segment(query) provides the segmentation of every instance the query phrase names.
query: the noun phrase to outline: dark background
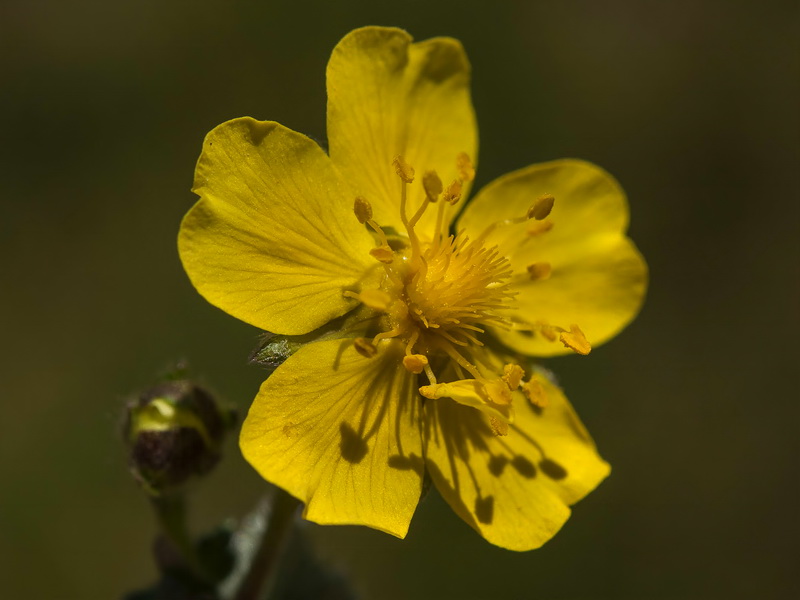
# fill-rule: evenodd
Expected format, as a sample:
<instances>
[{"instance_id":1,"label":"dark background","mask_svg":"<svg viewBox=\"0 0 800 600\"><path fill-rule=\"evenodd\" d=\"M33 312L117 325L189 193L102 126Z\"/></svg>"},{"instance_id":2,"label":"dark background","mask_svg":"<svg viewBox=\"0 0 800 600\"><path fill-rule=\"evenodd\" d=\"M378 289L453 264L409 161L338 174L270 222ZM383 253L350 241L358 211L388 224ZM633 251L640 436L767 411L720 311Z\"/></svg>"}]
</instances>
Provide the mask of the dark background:
<instances>
[{"instance_id":1,"label":"dark background","mask_svg":"<svg viewBox=\"0 0 800 600\"><path fill-rule=\"evenodd\" d=\"M0 10L0 179L0 594L6 598L100 599L116 597L156 576L148 550L154 526L147 504L127 474L118 428L123 401L179 358L188 358L200 378L244 413L264 374L244 363L258 332L205 303L190 286L178 260L175 240L180 218L195 200L189 189L204 133L226 119L244 115L275 120L317 138L325 137L325 65L332 47L347 31L365 24L401 25L418 39L449 34L462 40L474 65L473 96L482 138L477 186L529 163L561 157L588 158L615 174L630 195L631 234L651 266L650 294L640 317L619 337L585 357L549 360L613 470L611 477L577 507L563 531L539 551L517 554L492 547L457 519L435 493L419 507L406 541L356 527L307 527L321 553L350 576L365 598L791 598L797 591L798 363L800 100L800 2L689 1L321 2L4 1ZM197 531L251 507L266 486L242 460L232 439L222 466L195 489L192 522Z\"/></svg>"}]
</instances>

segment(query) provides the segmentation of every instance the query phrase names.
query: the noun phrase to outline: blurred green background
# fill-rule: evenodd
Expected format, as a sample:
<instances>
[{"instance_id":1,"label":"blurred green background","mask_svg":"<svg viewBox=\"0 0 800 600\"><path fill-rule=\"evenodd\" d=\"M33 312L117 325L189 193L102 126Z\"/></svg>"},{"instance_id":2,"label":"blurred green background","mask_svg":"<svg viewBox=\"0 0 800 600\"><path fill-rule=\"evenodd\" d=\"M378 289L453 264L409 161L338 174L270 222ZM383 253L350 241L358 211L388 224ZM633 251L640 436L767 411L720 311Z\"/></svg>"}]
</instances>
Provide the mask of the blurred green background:
<instances>
[{"instance_id":1,"label":"blurred green background","mask_svg":"<svg viewBox=\"0 0 800 600\"><path fill-rule=\"evenodd\" d=\"M549 361L613 469L611 477L578 506L562 532L540 550L519 555L492 547L459 520L435 493L422 502L405 542L364 528L307 526L320 552L350 577L366 598L790 598L797 592L798 398L797 394L800 189L800 5L797 1L678 1L350 2L215 2L6 0L0 9L0 178L2 205L0 224L0 596L31 599L100 599L116 597L156 577L149 551L154 525L148 506L127 473L118 427L124 400L182 357L203 381L244 413L264 374L244 363L259 333L210 306L193 291L179 263L174 242L181 217L195 200L189 189L203 137L214 125L239 115L273 120L318 138L325 138L325 65L332 47L347 31L365 24L401 25L418 39L449 34L462 40L474 65L473 94L482 140L477 187L512 169L558 157L581 157L602 165L617 177L630 195L631 234L650 264L652 283L643 313L620 337L590 355ZM221 467L195 489L192 522L197 532L251 507L266 485L244 464L232 439Z\"/></svg>"}]
</instances>

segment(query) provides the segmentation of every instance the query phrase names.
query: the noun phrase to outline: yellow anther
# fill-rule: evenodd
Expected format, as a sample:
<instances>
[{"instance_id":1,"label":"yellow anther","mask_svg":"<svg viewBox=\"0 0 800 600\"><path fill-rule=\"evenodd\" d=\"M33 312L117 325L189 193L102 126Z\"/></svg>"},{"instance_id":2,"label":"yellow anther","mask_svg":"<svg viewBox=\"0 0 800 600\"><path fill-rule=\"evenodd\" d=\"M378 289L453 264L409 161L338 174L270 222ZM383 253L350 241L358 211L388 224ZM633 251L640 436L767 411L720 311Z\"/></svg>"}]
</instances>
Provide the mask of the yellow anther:
<instances>
[{"instance_id":1,"label":"yellow anther","mask_svg":"<svg viewBox=\"0 0 800 600\"><path fill-rule=\"evenodd\" d=\"M428 360L426 356L418 354L413 354L407 355L403 358L403 366L410 372L414 374L418 374L422 372L428 364Z\"/></svg>"},{"instance_id":2,"label":"yellow anther","mask_svg":"<svg viewBox=\"0 0 800 600\"><path fill-rule=\"evenodd\" d=\"M354 203L354 212L359 222L363 224L372 219L373 214L371 204L367 200L362 197L356 197Z\"/></svg>"},{"instance_id":3,"label":"yellow anther","mask_svg":"<svg viewBox=\"0 0 800 600\"><path fill-rule=\"evenodd\" d=\"M512 400L511 390L504 378L502 379L498 378L493 380L483 382L484 389L490 400L495 403L502 406L507 406L511 404Z\"/></svg>"},{"instance_id":4,"label":"yellow anther","mask_svg":"<svg viewBox=\"0 0 800 600\"><path fill-rule=\"evenodd\" d=\"M540 333L547 339L552 342L556 341L558 337L557 334L556 328L544 322L538 323Z\"/></svg>"},{"instance_id":5,"label":"yellow anther","mask_svg":"<svg viewBox=\"0 0 800 600\"><path fill-rule=\"evenodd\" d=\"M461 151L456 158L456 166L461 180L467 182L474 180L475 174L475 169L472 162L467 154Z\"/></svg>"},{"instance_id":6,"label":"yellow anther","mask_svg":"<svg viewBox=\"0 0 800 600\"><path fill-rule=\"evenodd\" d=\"M354 339L353 343L356 350L360 354L366 358L371 358L375 356L377 352L377 349L375 345L367 339L358 337Z\"/></svg>"},{"instance_id":7,"label":"yellow anther","mask_svg":"<svg viewBox=\"0 0 800 600\"><path fill-rule=\"evenodd\" d=\"M534 377L529 381L524 383L522 388L525 395L533 405L539 408L544 408L548 406L549 402L547 394L543 386L539 380Z\"/></svg>"},{"instance_id":8,"label":"yellow anther","mask_svg":"<svg viewBox=\"0 0 800 600\"><path fill-rule=\"evenodd\" d=\"M460 180L455 180L447 186L444 190L443 201L447 202L452 205L456 204L461 198L462 188L462 184Z\"/></svg>"},{"instance_id":9,"label":"yellow anther","mask_svg":"<svg viewBox=\"0 0 800 600\"><path fill-rule=\"evenodd\" d=\"M412 183L415 175L415 171L413 167L407 163L403 157L397 154L394 158L392 163L398 176L399 176L404 183Z\"/></svg>"},{"instance_id":10,"label":"yellow anther","mask_svg":"<svg viewBox=\"0 0 800 600\"><path fill-rule=\"evenodd\" d=\"M362 291L359 295L359 300L368 307L380 311L386 311L391 301L391 296L385 291L377 289L370 289Z\"/></svg>"},{"instance_id":11,"label":"yellow anther","mask_svg":"<svg viewBox=\"0 0 800 600\"><path fill-rule=\"evenodd\" d=\"M512 391L516 390L519 386L521 381L524 376L524 370L519 365L513 364L505 364L503 371L504 373L502 377L503 381L507 384L508 388Z\"/></svg>"},{"instance_id":12,"label":"yellow anther","mask_svg":"<svg viewBox=\"0 0 800 600\"><path fill-rule=\"evenodd\" d=\"M429 201L433 203L437 202L438 199L443 190L443 185L441 180L435 171L428 171L424 173L422 180L424 190Z\"/></svg>"},{"instance_id":13,"label":"yellow anther","mask_svg":"<svg viewBox=\"0 0 800 600\"><path fill-rule=\"evenodd\" d=\"M438 383L425 386L421 386L418 391L424 397L430 399L437 399L446 395L441 391L445 389L446 384L442 383Z\"/></svg>"},{"instance_id":14,"label":"yellow anther","mask_svg":"<svg viewBox=\"0 0 800 600\"><path fill-rule=\"evenodd\" d=\"M576 324L571 324L569 331L562 332L560 336L560 340L565 346L582 355L586 355L590 353L591 347L584 334Z\"/></svg>"},{"instance_id":15,"label":"yellow anther","mask_svg":"<svg viewBox=\"0 0 800 600\"><path fill-rule=\"evenodd\" d=\"M553 228L554 222L547 220L541 221L535 221L530 224L527 230L527 234L531 236L535 236L543 234L549 231Z\"/></svg>"},{"instance_id":16,"label":"yellow anther","mask_svg":"<svg viewBox=\"0 0 800 600\"><path fill-rule=\"evenodd\" d=\"M509 429L509 425L505 422L490 415L489 422L490 426L493 432L497 436L507 436Z\"/></svg>"},{"instance_id":17,"label":"yellow anther","mask_svg":"<svg viewBox=\"0 0 800 600\"><path fill-rule=\"evenodd\" d=\"M531 280L545 280L549 278L552 272L552 268L549 262L538 262L527 266L527 271Z\"/></svg>"},{"instance_id":18,"label":"yellow anther","mask_svg":"<svg viewBox=\"0 0 800 600\"><path fill-rule=\"evenodd\" d=\"M383 263L388 264L392 263L394 258L394 253L391 248L387 245L381 246L371 249L369 254L379 261Z\"/></svg>"},{"instance_id":19,"label":"yellow anther","mask_svg":"<svg viewBox=\"0 0 800 600\"><path fill-rule=\"evenodd\" d=\"M539 198L529 209L527 213L528 220L532 218L540 221L546 218L550 213L553 207L555 199L552 195L546 194Z\"/></svg>"}]
</instances>

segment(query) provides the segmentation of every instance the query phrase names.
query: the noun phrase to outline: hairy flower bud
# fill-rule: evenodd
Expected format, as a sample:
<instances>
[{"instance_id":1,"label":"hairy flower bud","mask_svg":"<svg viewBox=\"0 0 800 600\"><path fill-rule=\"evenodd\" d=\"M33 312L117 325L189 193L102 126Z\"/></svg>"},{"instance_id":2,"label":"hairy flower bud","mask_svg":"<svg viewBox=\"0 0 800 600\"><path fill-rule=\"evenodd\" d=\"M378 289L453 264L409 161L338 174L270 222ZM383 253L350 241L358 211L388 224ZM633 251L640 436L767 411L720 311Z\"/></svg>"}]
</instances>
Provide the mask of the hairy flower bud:
<instances>
[{"instance_id":1,"label":"hairy flower bud","mask_svg":"<svg viewBox=\"0 0 800 600\"><path fill-rule=\"evenodd\" d=\"M206 391L187 379L161 383L141 393L138 399L128 403L125 417L124 432L129 451L129 465L134 478L151 494L158 495L176 488L194 476L204 475L214 467L221 455L221 443L229 426L234 420L233 413L220 410L212 396Z\"/></svg>"}]
</instances>

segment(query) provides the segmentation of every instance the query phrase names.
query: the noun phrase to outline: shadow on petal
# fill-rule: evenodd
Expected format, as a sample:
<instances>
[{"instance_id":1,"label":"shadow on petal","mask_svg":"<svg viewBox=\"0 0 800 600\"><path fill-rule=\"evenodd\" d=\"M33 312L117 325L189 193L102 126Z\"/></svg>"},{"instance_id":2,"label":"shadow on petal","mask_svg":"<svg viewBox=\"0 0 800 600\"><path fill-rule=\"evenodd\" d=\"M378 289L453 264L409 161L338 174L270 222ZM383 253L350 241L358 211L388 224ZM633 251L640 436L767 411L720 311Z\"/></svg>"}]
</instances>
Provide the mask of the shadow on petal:
<instances>
[{"instance_id":1,"label":"shadow on petal","mask_svg":"<svg viewBox=\"0 0 800 600\"><path fill-rule=\"evenodd\" d=\"M567 470L562 465L551 459L545 458L539 462L539 466L545 475L555 480L560 480L566 478L568 474Z\"/></svg>"},{"instance_id":2,"label":"shadow on petal","mask_svg":"<svg viewBox=\"0 0 800 600\"><path fill-rule=\"evenodd\" d=\"M411 470L423 476L425 470L424 463L422 458L412 453L408 456L398 455L393 455L388 458L388 466L391 468L405 471L406 470Z\"/></svg>"},{"instance_id":3,"label":"shadow on petal","mask_svg":"<svg viewBox=\"0 0 800 600\"><path fill-rule=\"evenodd\" d=\"M362 439L354 429L343 421L340 425L340 436L341 434L340 446L341 454L343 459L351 463L357 463L361 462L368 452L368 446L366 440Z\"/></svg>"},{"instance_id":4,"label":"shadow on petal","mask_svg":"<svg viewBox=\"0 0 800 600\"><path fill-rule=\"evenodd\" d=\"M511 463L515 470L524 477L530 479L535 477L537 473L535 465L522 455L517 455L512 459Z\"/></svg>"},{"instance_id":5,"label":"shadow on petal","mask_svg":"<svg viewBox=\"0 0 800 600\"><path fill-rule=\"evenodd\" d=\"M507 457L500 455L490 455L488 466L490 473L496 477L499 477L502 473L508 461Z\"/></svg>"},{"instance_id":6,"label":"shadow on petal","mask_svg":"<svg viewBox=\"0 0 800 600\"><path fill-rule=\"evenodd\" d=\"M494 496L482 497L478 497L475 502L475 514L478 520L483 524L491 524L494 516Z\"/></svg>"}]
</instances>

